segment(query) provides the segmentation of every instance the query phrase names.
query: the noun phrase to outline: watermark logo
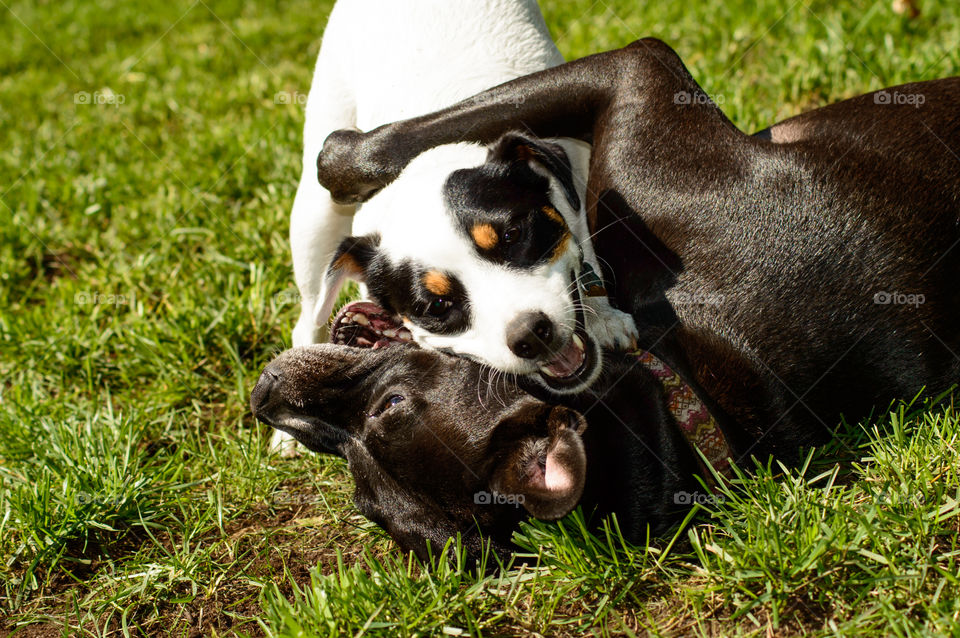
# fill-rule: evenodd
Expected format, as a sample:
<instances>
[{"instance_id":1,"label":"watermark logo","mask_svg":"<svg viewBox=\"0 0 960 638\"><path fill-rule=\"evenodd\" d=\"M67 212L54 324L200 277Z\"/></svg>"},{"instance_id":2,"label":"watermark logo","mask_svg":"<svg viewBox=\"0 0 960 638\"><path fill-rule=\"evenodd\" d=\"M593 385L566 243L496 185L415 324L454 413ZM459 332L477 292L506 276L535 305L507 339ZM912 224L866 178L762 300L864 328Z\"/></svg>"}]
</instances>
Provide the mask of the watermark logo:
<instances>
[{"instance_id":1,"label":"watermark logo","mask_svg":"<svg viewBox=\"0 0 960 638\"><path fill-rule=\"evenodd\" d=\"M895 491L885 489L875 496L875 502L879 505L920 507L926 503L926 496L920 493L909 495L901 494Z\"/></svg>"},{"instance_id":2,"label":"watermark logo","mask_svg":"<svg viewBox=\"0 0 960 638\"><path fill-rule=\"evenodd\" d=\"M925 303L925 295L919 293L915 294L911 294L894 291L894 292L879 291L873 295L873 300L876 305L904 305L916 307Z\"/></svg>"},{"instance_id":3,"label":"watermark logo","mask_svg":"<svg viewBox=\"0 0 960 638\"><path fill-rule=\"evenodd\" d=\"M75 496L75 501L77 505L93 504L110 507L116 507L123 504L126 500L123 496L100 494L95 494L84 492L80 492Z\"/></svg>"},{"instance_id":4,"label":"watermark logo","mask_svg":"<svg viewBox=\"0 0 960 638\"><path fill-rule=\"evenodd\" d=\"M679 491L674 493L674 504L679 505L691 505L714 506L723 502L724 498L720 495L698 492L693 492Z\"/></svg>"},{"instance_id":5,"label":"watermark logo","mask_svg":"<svg viewBox=\"0 0 960 638\"><path fill-rule=\"evenodd\" d=\"M721 105L725 101L724 96L720 95L711 96L701 91L687 91L683 90L674 94L673 99L674 104L681 105L700 105L712 103L716 105Z\"/></svg>"},{"instance_id":6,"label":"watermark logo","mask_svg":"<svg viewBox=\"0 0 960 638\"><path fill-rule=\"evenodd\" d=\"M318 495L290 493L285 493L281 492L272 496L267 500L275 506L283 507L292 506L312 505L323 502Z\"/></svg>"},{"instance_id":7,"label":"watermark logo","mask_svg":"<svg viewBox=\"0 0 960 638\"><path fill-rule=\"evenodd\" d=\"M725 295L714 292L677 292L668 294L668 299L675 305L697 305L718 306L723 304L725 300Z\"/></svg>"},{"instance_id":8,"label":"watermark logo","mask_svg":"<svg viewBox=\"0 0 960 638\"><path fill-rule=\"evenodd\" d=\"M122 294L104 294L97 291L82 291L75 294L74 299L74 303L81 306L88 305L109 305L116 306L127 305L131 303L131 299L127 296Z\"/></svg>"},{"instance_id":9,"label":"watermark logo","mask_svg":"<svg viewBox=\"0 0 960 638\"><path fill-rule=\"evenodd\" d=\"M892 91L882 90L874 93L874 103L880 105L909 105L918 108L924 104L926 100L925 95L918 93L902 93L896 90Z\"/></svg>"},{"instance_id":10,"label":"watermark logo","mask_svg":"<svg viewBox=\"0 0 960 638\"><path fill-rule=\"evenodd\" d=\"M292 104L296 104L302 106L306 104L307 100L307 94L301 93L298 91L291 92L285 91L278 91L274 96L274 103L279 105Z\"/></svg>"},{"instance_id":11,"label":"watermark logo","mask_svg":"<svg viewBox=\"0 0 960 638\"><path fill-rule=\"evenodd\" d=\"M516 108L518 108L526 101L526 96L522 95L517 95L507 98L504 102L512 105Z\"/></svg>"},{"instance_id":12,"label":"watermark logo","mask_svg":"<svg viewBox=\"0 0 960 638\"><path fill-rule=\"evenodd\" d=\"M506 505L521 506L525 501L525 495L521 494L503 494L496 492L479 491L474 494L474 503L478 505Z\"/></svg>"},{"instance_id":13,"label":"watermark logo","mask_svg":"<svg viewBox=\"0 0 960 638\"><path fill-rule=\"evenodd\" d=\"M302 299L300 293L296 290L286 290L273 295L274 304L279 307L290 305L296 305L301 303Z\"/></svg>"},{"instance_id":14,"label":"watermark logo","mask_svg":"<svg viewBox=\"0 0 960 638\"><path fill-rule=\"evenodd\" d=\"M74 103L78 105L111 105L116 108L125 103L126 99L123 94L117 94L108 89L104 91L96 91L92 93L85 91L79 91L74 94Z\"/></svg>"},{"instance_id":15,"label":"watermark logo","mask_svg":"<svg viewBox=\"0 0 960 638\"><path fill-rule=\"evenodd\" d=\"M526 101L526 95L516 94L518 95L510 95L497 101L500 104L508 104L518 108ZM462 104L473 104L484 105L488 103L489 98L482 95L477 95L463 100Z\"/></svg>"}]
</instances>

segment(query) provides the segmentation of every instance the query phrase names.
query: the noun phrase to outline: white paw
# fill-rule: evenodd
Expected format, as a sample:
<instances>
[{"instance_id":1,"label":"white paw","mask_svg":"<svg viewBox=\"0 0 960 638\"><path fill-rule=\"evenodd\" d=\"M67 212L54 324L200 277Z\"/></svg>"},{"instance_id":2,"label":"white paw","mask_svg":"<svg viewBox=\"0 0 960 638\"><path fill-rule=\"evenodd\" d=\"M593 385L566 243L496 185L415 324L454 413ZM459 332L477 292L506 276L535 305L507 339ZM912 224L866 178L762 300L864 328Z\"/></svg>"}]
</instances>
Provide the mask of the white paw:
<instances>
[{"instance_id":1,"label":"white paw","mask_svg":"<svg viewBox=\"0 0 960 638\"><path fill-rule=\"evenodd\" d=\"M280 430L275 430L270 441L270 451L277 454L282 458L294 458L300 456L299 443L289 434Z\"/></svg>"},{"instance_id":2,"label":"white paw","mask_svg":"<svg viewBox=\"0 0 960 638\"><path fill-rule=\"evenodd\" d=\"M623 312L612 307L606 297L591 297L584 300L596 313L595 315L587 309L585 317L589 327L589 334L603 348L621 351L631 351L636 350L639 333L634 320L630 314Z\"/></svg>"}]
</instances>

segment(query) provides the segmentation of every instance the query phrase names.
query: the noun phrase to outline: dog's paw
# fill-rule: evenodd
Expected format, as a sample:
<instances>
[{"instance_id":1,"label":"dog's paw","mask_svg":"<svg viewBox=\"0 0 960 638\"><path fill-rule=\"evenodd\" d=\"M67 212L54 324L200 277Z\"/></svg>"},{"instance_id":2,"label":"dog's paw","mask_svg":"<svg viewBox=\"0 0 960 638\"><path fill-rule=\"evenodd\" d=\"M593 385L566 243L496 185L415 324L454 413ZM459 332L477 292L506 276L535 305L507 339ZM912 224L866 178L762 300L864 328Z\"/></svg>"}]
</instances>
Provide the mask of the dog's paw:
<instances>
[{"instance_id":1,"label":"dog's paw","mask_svg":"<svg viewBox=\"0 0 960 638\"><path fill-rule=\"evenodd\" d=\"M280 430L276 430L273 434L270 443L270 451L277 454L282 458L295 458L300 456L300 452L299 445L296 440L289 434Z\"/></svg>"},{"instance_id":2,"label":"dog's paw","mask_svg":"<svg viewBox=\"0 0 960 638\"><path fill-rule=\"evenodd\" d=\"M633 317L629 314L613 308L605 297L594 297L584 301L596 312L596 316L587 311L587 320L591 325L590 335L604 348L620 351L636 351L639 334Z\"/></svg>"}]
</instances>

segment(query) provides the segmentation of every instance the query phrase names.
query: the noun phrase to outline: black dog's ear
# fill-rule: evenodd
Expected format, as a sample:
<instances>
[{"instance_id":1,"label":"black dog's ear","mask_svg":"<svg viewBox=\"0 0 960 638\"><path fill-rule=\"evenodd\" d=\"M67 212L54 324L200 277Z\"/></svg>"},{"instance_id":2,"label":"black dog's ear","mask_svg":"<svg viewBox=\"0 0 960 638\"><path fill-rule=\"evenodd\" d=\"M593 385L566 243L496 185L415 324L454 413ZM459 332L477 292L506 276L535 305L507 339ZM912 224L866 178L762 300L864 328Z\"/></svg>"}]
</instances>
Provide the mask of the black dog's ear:
<instances>
[{"instance_id":1,"label":"black dog's ear","mask_svg":"<svg viewBox=\"0 0 960 638\"><path fill-rule=\"evenodd\" d=\"M542 140L535 140L517 133L508 133L499 139L490 149L488 160L497 160L510 163L515 162L534 162L544 168L558 180L570 205L576 212L580 207L580 199L575 187L572 166L569 158L564 150L560 145Z\"/></svg>"},{"instance_id":2,"label":"black dog's ear","mask_svg":"<svg viewBox=\"0 0 960 638\"><path fill-rule=\"evenodd\" d=\"M562 406L543 406L538 408L532 405L520 405L521 412L507 418L529 422L520 425L529 431L544 429L536 423L543 420L545 411L546 435L531 433L515 442L494 473L490 486L492 491L521 502L530 514L539 519L554 520L566 515L577 505L583 492L586 475L586 455L581 436L586 427L584 416L573 410ZM511 429L515 429L518 424L510 423Z\"/></svg>"},{"instance_id":3,"label":"black dog's ear","mask_svg":"<svg viewBox=\"0 0 960 638\"><path fill-rule=\"evenodd\" d=\"M364 282L366 278L366 272L378 249L380 240L379 235L372 234L361 236L353 236L344 238L333 255L327 268L324 281L322 296L320 302L316 305L314 317L318 325L323 325L329 317L340 289L347 279L352 279L359 282Z\"/></svg>"}]
</instances>

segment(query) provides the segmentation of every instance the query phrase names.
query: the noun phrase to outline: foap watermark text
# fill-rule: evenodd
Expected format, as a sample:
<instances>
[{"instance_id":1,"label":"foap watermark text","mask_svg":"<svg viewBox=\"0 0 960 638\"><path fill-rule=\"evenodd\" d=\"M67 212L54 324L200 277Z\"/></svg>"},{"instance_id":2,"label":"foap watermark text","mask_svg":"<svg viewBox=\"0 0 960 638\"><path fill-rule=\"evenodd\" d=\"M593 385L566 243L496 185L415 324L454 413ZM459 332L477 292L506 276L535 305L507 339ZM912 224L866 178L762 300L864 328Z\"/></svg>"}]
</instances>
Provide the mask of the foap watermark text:
<instances>
[{"instance_id":1,"label":"foap watermark text","mask_svg":"<svg viewBox=\"0 0 960 638\"><path fill-rule=\"evenodd\" d=\"M926 99L924 95L920 93L904 93L894 90L892 91L882 90L874 93L874 103L880 105L909 105L918 108L924 104Z\"/></svg>"},{"instance_id":2,"label":"foap watermark text","mask_svg":"<svg viewBox=\"0 0 960 638\"><path fill-rule=\"evenodd\" d=\"M891 292L883 291L873 294L873 300L876 305L903 305L917 307L925 303L925 296L921 293L906 293L895 291Z\"/></svg>"},{"instance_id":3,"label":"foap watermark text","mask_svg":"<svg viewBox=\"0 0 960 638\"><path fill-rule=\"evenodd\" d=\"M478 505L506 505L521 506L525 501L525 495L521 494L504 494L496 492L479 491L474 494L474 503Z\"/></svg>"}]
</instances>

